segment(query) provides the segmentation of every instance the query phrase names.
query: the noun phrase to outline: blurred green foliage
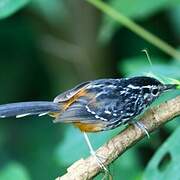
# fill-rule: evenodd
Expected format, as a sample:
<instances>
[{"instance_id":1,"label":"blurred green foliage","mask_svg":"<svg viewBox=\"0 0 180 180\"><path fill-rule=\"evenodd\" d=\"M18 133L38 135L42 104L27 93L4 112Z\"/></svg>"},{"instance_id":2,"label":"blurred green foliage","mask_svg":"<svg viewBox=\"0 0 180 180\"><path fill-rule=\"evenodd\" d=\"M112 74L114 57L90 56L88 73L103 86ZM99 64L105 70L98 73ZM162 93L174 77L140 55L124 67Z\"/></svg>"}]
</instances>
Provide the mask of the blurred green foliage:
<instances>
[{"instance_id":1,"label":"blurred green foliage","mask_svg":"<svg viewBox=\"0 0 180 180\"><path fill-rule=\"evenodd\" d=\"M0 19L3 18L7 17L11 15L21 8L29 2L29 0L1 0L0 5Z\"/></svg>"},{"instance_id":2,"label":"blurred green foliage","mask_svg":"<svg viewBox=\"0 0 180 180\"><path fill-rule=\"evenodd\" d=\"M5 180L13 180L15 178L19 180L28 180L30 179L28 174L25 168L18 164L19 163L12 162L10 163L5 167L1 170L0 177L0 179Z\"/></svg>"},{"instance_id":3,"label":"blurred green foliage","mask_svg":"<svg viewBox=\"0 0 180 180\"><path fill-rule=\"evenodd\" d=\"M111 19L100 12L83 0L54 0L50 1L36 0L0 0L0 7L0 81L1 85L0 92L0 104L9 102L33 100L51 100L58 94L82 81L107 77L116 78L152 73L164 81L168 78L180 79L180 63L179 59L173 59L163 53L128 30L118 25ZM22 119L4 119L0 121L0 179L7 180L15 179L26 180L52 179L65 173L68 166L79 158L88 156L89 152L82 135L77 129L70 125L66 124L53 124L50 117L27 117ZM179 129L175 130L179 125L179 118L177 118L152 134L150 139L146 138L126 152L109 167L111 173L114 179L138 180L143 179L159 179L166 176L166 179L176 174L177 179L180 179L179 167L178 163L179 157L178 149ZM178 48L180 41L180 22L179 20L180 8L179 0L171 0L151 1L141 0L131 1L109 0L107 3L125 15L137 21L143 26L169 43ZM120 131L123 127L114 130L90 135L90 138L95 148L97 148ZM155 104L174 97L179 94L179 90L163 95ZM148 49L153 65L150 66L148 60L141 51L144 47ZM94 179L101 179L103 175L99 175Z\"/></svg>"},{"instance_id":4,"label":"blurred green foliage","mask_svg":"<svg viewBox=\"0 0 180 180\"><path fill-rule=\"evenodd\" d=\"M180 145L177 140L178 138L179 140L180 132L180 128L177 128L175 132L171 135L172 136L165 141L165 142L159 149L149 163L145 171L145 179L157 179L162 180L160 179L167 180L171 179L178 180L179 178L179 162L180 158L179 149L178 151Z\"/></svg>"},{"instance_id":5,"label":"blurred green foliage","mask_svg":"<svg viewBox=\"0 0 180 180\"><path fill-rule=\"evenodd\" d=\"M127 1L121 0L110 0L109 3L110 6L127 16L134 19L138 19L138 20L142 21L152 16L156 13L160 12L165 9L167 9L174 6L175 8L180 2L180 0L170 0L172 1L166 0L153 0L149 1L141 0L133 0L135 1L129 0L125 0ZM105 43L107 43L112 37L114 33L117 29L119 25L111 18L106 15L104 15L103 18L103 22L101 28L100 36L100 40Z\"/></svg>"}]
</instances>

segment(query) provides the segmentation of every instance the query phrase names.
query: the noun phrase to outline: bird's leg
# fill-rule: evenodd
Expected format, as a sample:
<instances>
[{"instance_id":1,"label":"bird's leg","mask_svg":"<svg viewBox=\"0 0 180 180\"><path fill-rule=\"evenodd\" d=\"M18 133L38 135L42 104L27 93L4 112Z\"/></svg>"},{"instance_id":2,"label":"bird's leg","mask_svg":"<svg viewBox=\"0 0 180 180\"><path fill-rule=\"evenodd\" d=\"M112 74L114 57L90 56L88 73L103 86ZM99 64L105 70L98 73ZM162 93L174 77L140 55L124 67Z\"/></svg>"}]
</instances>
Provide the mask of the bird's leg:
<instances>
[{"instance_id":1,"label":"bird's leg","mask_svg":"<svg viewBox=\"0 0 180 180\"><path fill-rule=\"evenodd\" d=\"M85 139L90 151L90 154L94 156L96 158L97 162L102 169L106 172L108 172L107 168L105 166L100 159L96 154L96 153L93 148L90 142L88 135L84 132L84 135Z\"/></svg>"},{"instance_id":2,"label":"bird's leg","mask_svg":"<svg viewBox=\"0 0 180 180\"><path fill-rule=\"evenodd\" d=\"M142 123L136 120L131 120L133 121L129 122L129 124L132 124L143 131L144 131L148 138L150 138L150 136L148 132L147 127Z\"/></svg>"}]
</instances>

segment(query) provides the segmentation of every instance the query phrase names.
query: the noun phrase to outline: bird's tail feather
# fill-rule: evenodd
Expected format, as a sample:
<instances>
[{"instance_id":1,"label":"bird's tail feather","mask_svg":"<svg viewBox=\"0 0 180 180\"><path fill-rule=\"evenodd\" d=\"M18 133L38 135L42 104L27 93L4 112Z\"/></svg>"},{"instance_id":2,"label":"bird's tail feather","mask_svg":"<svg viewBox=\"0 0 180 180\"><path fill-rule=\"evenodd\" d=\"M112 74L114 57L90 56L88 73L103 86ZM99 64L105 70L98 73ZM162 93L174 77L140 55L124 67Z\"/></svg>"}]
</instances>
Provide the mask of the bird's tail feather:
<instances>
[{"instance_id":1,"label":"bird's tail feather","mask_svg":"<svg viewBox=\"0 0 180 180\"><path fill-rule=\"evenodd\" d=\"M46 114L59 112L60 111L60 107L58 103L56 103L49 101L33 101L31 102L22 102L6 104L0 105L0 118L13 117L15 117L14 116L18 118L30 115L37 115L41 116Z\"/></svg>"}]
</instances>

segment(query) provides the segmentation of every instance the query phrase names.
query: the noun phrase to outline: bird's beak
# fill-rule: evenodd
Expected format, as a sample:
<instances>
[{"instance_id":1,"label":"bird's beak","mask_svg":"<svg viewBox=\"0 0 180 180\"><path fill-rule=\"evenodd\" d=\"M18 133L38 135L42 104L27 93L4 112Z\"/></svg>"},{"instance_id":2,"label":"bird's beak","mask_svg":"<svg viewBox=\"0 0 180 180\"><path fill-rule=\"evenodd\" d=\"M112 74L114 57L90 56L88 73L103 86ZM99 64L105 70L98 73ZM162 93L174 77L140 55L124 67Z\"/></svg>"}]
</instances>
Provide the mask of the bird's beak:
<instances>
[{"instance_id":1,"label":"bird's beak","mask_svg":"<svg viewBox=\"0 0 180 180\"><path fill-rule=\"evenodd\" d=\"M163 88L163 91L169 91L167 90L177 89L178 85L176 84L165 84Z\"/></svg>"}]
</instances>

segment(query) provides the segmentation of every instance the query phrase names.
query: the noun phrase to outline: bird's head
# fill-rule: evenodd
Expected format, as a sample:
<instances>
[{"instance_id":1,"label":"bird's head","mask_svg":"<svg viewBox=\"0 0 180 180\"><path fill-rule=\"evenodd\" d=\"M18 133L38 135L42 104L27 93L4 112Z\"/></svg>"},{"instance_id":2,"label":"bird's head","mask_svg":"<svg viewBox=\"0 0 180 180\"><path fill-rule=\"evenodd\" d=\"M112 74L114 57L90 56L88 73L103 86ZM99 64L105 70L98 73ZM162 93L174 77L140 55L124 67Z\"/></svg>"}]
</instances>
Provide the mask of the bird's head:
<instances>
[{"instance_id":1,"label":"bird's head","mask_svg":"<svg viewBox=\"0 0 180 180\"><path fill-rule=\"evenodd\" d=\"M137 77L129 78L128 83L128 87L134 89L134 90L137 89L141 90L142 94L143 95L145 100L151 101L158 97L161 93L174 89L176 89L178 85L176 84L164 84L158 80L154 78L150 77L142 76Z\"/></svg>"}]
</instances>

